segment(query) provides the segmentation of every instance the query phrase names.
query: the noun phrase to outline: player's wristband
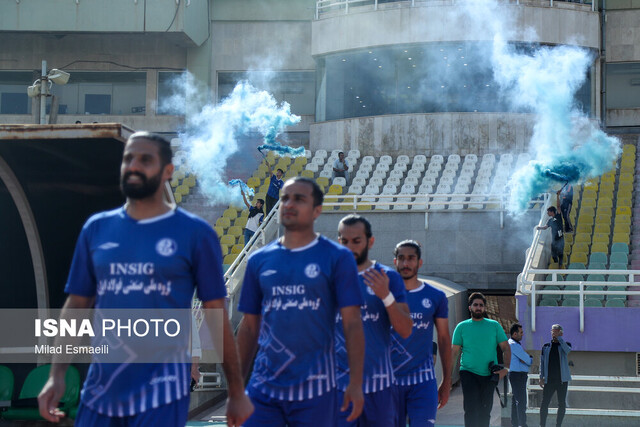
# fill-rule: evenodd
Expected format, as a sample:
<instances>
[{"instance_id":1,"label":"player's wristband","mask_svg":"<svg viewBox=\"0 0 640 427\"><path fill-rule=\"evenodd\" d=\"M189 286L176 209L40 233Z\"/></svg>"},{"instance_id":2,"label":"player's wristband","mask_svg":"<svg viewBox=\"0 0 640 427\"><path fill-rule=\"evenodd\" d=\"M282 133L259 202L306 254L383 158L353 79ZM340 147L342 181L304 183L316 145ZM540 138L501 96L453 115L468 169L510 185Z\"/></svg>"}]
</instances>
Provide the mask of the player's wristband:
<instances>
[{"instance_id":1,"label":"player's wristband","mask_svg":"<svg viewBox=\"0 0 640 427\"><path fill-rule=\"evenodd\" d=\"M390 292L389 293L382 301L385 307L388 307L394 303L395 301L394 295Z\"/></svg>"}]
</instances>

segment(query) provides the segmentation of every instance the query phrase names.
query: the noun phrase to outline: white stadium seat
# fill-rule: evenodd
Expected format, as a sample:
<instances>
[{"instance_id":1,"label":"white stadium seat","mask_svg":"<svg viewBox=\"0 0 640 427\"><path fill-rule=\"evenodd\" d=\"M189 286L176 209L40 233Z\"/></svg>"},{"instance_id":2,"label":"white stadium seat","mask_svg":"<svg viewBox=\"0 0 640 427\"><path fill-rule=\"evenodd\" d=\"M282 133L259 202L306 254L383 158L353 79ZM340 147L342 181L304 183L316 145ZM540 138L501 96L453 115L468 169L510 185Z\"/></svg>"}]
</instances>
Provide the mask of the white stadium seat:
<instances>
[{"instance_id":1,"label":"white stadium seat","mask_svg":"<svg viewBox=\"0 0 640 427\"><path fill-rule=\"evenodd\" d=\"M410 194L415 194L416 191L415 186L415 185L404 183L406 184L403 184L400 191L401 193Z\"/></svg>"},{"instance_id":2,"label":"white stadium seat","mask_svg":"<svg viewBox=\"0 0 640 427\"><path fill-rule=\"evenodd\" d=\"M444 163L444 157L441 155L433 155L430 160L430 164L440 164Z\"/></svg>"},{"instance_id":3,"label":"white stadium seat","mask_svg":"<svg viewBox=\"0 0 640 427\"><path fill-rule=\"evenodd\" d=\"M315 157L320 157L324 159L326 159L328 156L327 151L323 149L318 149L320 150L316 150L314 158Z\"/></svg>"},{"instance_id":4,"label":"white stadium seat","mask_svg":"<svg viewBox=\"0 0 640 427\"><path fill-rule=\"evenodd\" d=\"M309 170L313 172L318 172L319 168L317 163L313 163L307 163L305 167L306 170Z\"/></svg>"},{"instance_id":5,"label":"white stadium seat","mask_svg":"<svg viewBox=\"0 0 640 427\"><path fill-rule=\"evenodd\" d=\"M396 160L396 164L406 164L410 163L410 159L409 156L405 155L399 155Z\"/></svg>"},{"instance_id":6,"label":"white stadium seat","mask_svg":"<svg viewBox=\"0 0 640 427\"><path fill-rule=\"evenodd\" d=\"M332 178L332 173L331 171L323 170L320 174L319 176L321 177Z\"/></svg>"},{"instance_id":7,"label":"white stadium seat","mask_svg":"<svg viewBox=\"0 0 640 427\"><path fill-rule=\"evenodd\" d=\"M419 185L419 179L415 177L407 177L404 182L404 184L407 184L415 186Z\"/></svg>"},{"instance_id":8,"label":"white stadium seat","mask_svg":"<svg viewBox=\"0 0 640 427\"><path fill-rule=\"evenodd\" d=\"M356 173L355 177L357 178L361 177L365 179L368 179L370 175L370 171L366 170L367 169L360 168Z\"/></svg>"},{"instance_id":9,"label":"white stadium seat","mask_svg":"<svg viewBox=\"0 0 640 427\"><path fill-rule=\"evenodd\" d=\"M332 184L335 184L340 185L343 187L345 187L347 183L346 184L346 179L343 177L335 177L332 182Z\"/></svg>"},{"instance_id":10,"label":"white stadium seat","mask_svg":"<svg viewBox=\"0 0 640 427\"><path fill-rule=\"evenodd\" d=\"M425 155L415 155L413 159L413 165L420 164L425 164L427 163L427 159Z\"/></svg>"},{"instance_id":11,"label":"white stadium seat","mask_svg":"<svg viewBox=\"0 0 640 427\"><path fill-rule=\"evenodd\" d=\"M385 164L389 165L393 163L393 160L391 156L387 155L382 155L384 156L381 156L378 163L381 164Z\"/></svg>"},{"instance_id":12,"label":"white stadium seat","mask_svg":"<svg viewBox=\"0 0 640 427\"><path fill-rule=\"evenodd\" d=\"M374 184L371 184L371 183L366 186L364 194L375 195L379 194L379 186Z\"/></svg>"},{"instance_id":13,"label":"white stadium seat","mask_svg":"<svg viewBox=\"0 0 640 427\"><path fill-rule=\"evenodd\" d=\"M419 172L423 172L426 168L424 163L413 163L411 170L417 171Z\"/></svg>"},{"instance_id":14,"label":"white stadium seat","mask_svg":"<svg viewBox=\"0 0 640 427\"><path fill-rule=\"evenodd\" d=\"M420 186L418 190L418 193L423 194L431 194L434 192L433 189L433 185L428 183L423 182Z\"/></svg>"},{"instance_id":15,"label":"white stadium seat","mask_svg":"<svg viewBox=\"0 0 640 427\"><path fill-rule=\"evenodd\" d=\"M387 184L383 187L383 191L382 194L396 194L397 192L397 186L393 184Z\"/></svg>"},{"instance_id":16,"label":"white stadium seat","mask_svg":"<svg viewBox=\"0 0 640 427\"><path fill-rule=\"evenodd\" d=\"M362 159L362 165L368 164L372 165L375 164L375 158L372 156L364 156Z\"/></svg>"},{"instance_id":17,"label":"white stadium seat","mask_svg":"<svg viewBox=\"0 0 640 427\"><path fill-rule=\"evenodd\" d=\"M359 159L361 154L360 151L361 150L354 149L349 151L347 155L347 156L352 158Z\"/></svg>"},{"instance_id":18,"label":"white stadium seat","mask_svg":"<svg viewBox=\"0 0 640 427\"><path fill-rule=\"evenodd\" d=\"M364 187L366 186L366 179L361 177L357 177L353 179L352 184L353 185L358 185Z\"/></svg>"},{"instance_id":19,"label":"white stadium seat","mask_svg":"<svg viewBox=\"0 0 640 427\"><path fill-rule=\"evenodd\" d=\"M352 184L348 189L347 193L355 194L358 195L362 194L363 190L362 186L354 184Z\"/></svg>"},{"instance_id":20,"label":"white stadium seat","mask_svg":"<svg viewBox=\"0 0 640 427\"><path fill-rule=\"evenodd\" d=\"M391 170L389 174L390 177L395 177L402 178L404 175L402 171L395 169L393 170Z\"/></svg>"},{"instance_id":21,"label":"white stadium seat","mask_svg":"<svg viewBox=\"0 0 640 427\"><path fill-rule=\"evenodd\" d=\"M408 179L410 177L420 178L422 175L422 174L419 170L413 169L412 169L408 171L407 175Z\"/></svg>"},{"instance_id":22,"label":"white stadium seat","mask_svg":"<svg viewBox=\"0 0 640 427\"><path fill-rule=\"evenodd\" d=\"M373 171L372 177L376 178L380 178L385 179L387 175L387 173L386 171L375 169L377 170Z\"/></svg>"},{"instance_id":23,"label":"white stadium seat","mask_svg":"<svg viewBox=\"0 0 640 427\"><path fill-rule=\"evenodd\" d=\"M386 182L386 184L391 184L397 187L398 186L400 186L401 180L400 178L396 177L389 177Z\"/></svg>"},{"instance_id":24,"label":"white stadium seat","mask_svg":"<svg viewBox=\"0 0 640 427\"><path fill-rule=\"evenodd\" d=\"M376 170L382 170L388 172L390 169L389 164L383 163L378 163L376 166Z\"/></svg>"},{"instance_id":25,"label":"white stadium seat","mask_svg":"<svg viewBox=\"0 0 640 427\"><path fill-rule=\"evenodd\" d=\"M407 164L403 163L396 163L393 170L395 170L399 171L403 173L406 172L407 168Z\"/></svg>"},{"instance_id":26,"label":"white stadium seat","mask_svg":"<svg viewBox=\"0 0 640 427\"><path fill-rule=\"evenodd\" d=\"M382 178L372 177L369 182L371 184L373 184L379 187L383 185L383 180Z\"/></svg>"}]
</instances>

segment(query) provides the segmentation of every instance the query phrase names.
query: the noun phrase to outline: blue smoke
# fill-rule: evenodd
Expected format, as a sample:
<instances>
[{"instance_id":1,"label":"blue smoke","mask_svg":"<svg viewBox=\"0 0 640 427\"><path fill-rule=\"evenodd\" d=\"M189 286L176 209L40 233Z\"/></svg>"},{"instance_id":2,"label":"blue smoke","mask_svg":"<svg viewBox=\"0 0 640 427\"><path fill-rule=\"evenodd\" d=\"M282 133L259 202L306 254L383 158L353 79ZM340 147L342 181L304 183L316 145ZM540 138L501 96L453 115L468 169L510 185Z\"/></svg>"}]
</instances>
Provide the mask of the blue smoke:
<instances>
[{"instance_id":1,"label":"blue smoke","mask_svg":"<svg viewBox=\"0 0 640 427\"><path fill-rule=\"evenodd\" d=\"M261 144L258 148L262 154L262 150L273 151L281 155L287 155L293 157L299 157L305 155L305 148L303 147L294 148L288 146L284 146L276 142L269 144Z\"/></svg>"},{"instance_id":2,"label":"blue smoke","mask_svg":"<svg viewBox=\"0 0 640 427\"><path fill-rule=\"evenodd\" d=\"M575 106L574 95L585 81L587 71L594 59L587 50L569 46L540 47L532 54L517 53L498 36L495 36L493 52L494 78L514 105L530 109L537 116L530 144L530 150L533 160L516 171L510 179L511 192L508 208L511 213L518 214L526 210L531 199L551 190L555 183L581 183L610 171L621 152L620 142L617 138L608 136Z\"/></svg>"},{"instance_id":3,"label":"blue smoke","mask_svg":"<svg viewBox=\"0 0 640 427\"><path fill-rule=\"evenodd\" d=\"M229 96L216 105L199 102L196 110L187 108L194 103L189 97L171 101L177 107L192 112L187 115L185 131L179 134L182 144L181 148L187 153L186 162L197 177L200 188L211 204L225 204L229 203L242 206L242 198L238 191L231 191L231 183L226 182L224 171L229 158L240 150L237 137L258 131L263 137L263 141L269 145L275 145L275 138L289 126L294 125L300 121L300 117L291 113L289 104L285 102L279 105L272 95L265 91L259 91L246 81L240 81ZM192 76L183 81L184 87L180 93L195 94L207 91L194 90L195 85ZM165 109L172 110L165 105Z\"/></svg>"},{"instance_id":4,"label":"blue smoke","mask_svg":"<svg viewBox=\"0 0 640 427\"><path fill-rule=\"evenodd\" d=\"M255 193L254 192L253 188L249 187L246 183L239 179L233 179L228 182L229 187L230 186L237 186L239 185L246 195L250 197L253 197Z\"/></svg>"}]
</instances>

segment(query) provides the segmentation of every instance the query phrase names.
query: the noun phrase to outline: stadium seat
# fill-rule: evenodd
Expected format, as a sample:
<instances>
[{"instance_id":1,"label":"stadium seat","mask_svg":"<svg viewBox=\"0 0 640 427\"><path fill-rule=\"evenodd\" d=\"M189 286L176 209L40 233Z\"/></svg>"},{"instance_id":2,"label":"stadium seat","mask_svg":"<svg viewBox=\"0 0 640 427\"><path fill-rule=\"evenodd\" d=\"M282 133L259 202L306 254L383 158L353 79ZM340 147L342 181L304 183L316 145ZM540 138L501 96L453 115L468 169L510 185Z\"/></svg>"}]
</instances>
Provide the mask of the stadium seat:
<instances>
[{"instance_id":1,"label":"stadium seat","mask_svg":"<svg viewBox=\"0 0 640 427\"><path fill-rule=\"evenodd\" d=\"M602 307L602 303L599 299L593 298L586 298L584 302L584 306L587 307Z\"/></svg>"},{"instance_id":2,"label":"stadium seat","mask_svg":"<svg viewBox=\"0 0 640 427\"><path fill-rule=\"evenodd\" d=\"M236 236L226 234L219 237L220 243L220 244L229 245L227 246L232 246L237 243L235 242L237 241Z\"/></svg>"},{"instance_id":3,"label":"stadium seat","mask_svg":"<svg viewBox=\"0 0 640 427\"><path fill-rule=\"evenodd\" d=\"M313 171L306 169L308 170L305 170L301 171L300 175L303 177L311 179L314 179L315 174Z\"/></svg>"},{"instance_id":4,"label":"stadium seat","mask_svg":"<svg viewBox=\"0 0 640 427\"><path fill-rule=\"evenodd\" d=\"M39 413L37 398L39 394L49 377L50 366L49 364L36 367L30 371L25 380L22 387L17 401L11 402L12 406L2 413L2 418L6 420L43 420ZM81 385L79 373L76 366L69 366L65 375L65 391L60 401L59 409L68 414L75 414L77 410Z\"/></svg>"},{"instance_id":5,"label":"stadium seat","mask_svg":"<svg viewBox=\"0 0 640 427\"><path fill-rule=\"evenodd\" d=\"M367 184L366 179L362 177L357 177L352 180L352 185L357 185L363 187L365 187Z\"/></svg>"},{"instance_id":6,"label":"stadium seat","mask_svg":"<svg viewBox=\"0 0 640 427\"><path fill-rule=\"evenodd\" d=\"M363 193L363 189L362 186L356 184L352 184L348 189L348 194L352 194L359 195Z\"/></svg>"},{"instance_id":7,"label":"stadium seat","mask_svg":"<svg viewBox=\"0 0 640 427\"><path fill-rule=\"evenodd\" d=\"M223 259L223 264L230 265L234 262L238 255L239 254L234 254L233 253L226 255Z\"/></svg>"},{"instance_id":8,"label":"stadium seat","mask_svg":"<svg viewBox=\"0 0 640 427\"><path fill-rule=\"evenodd\" d=\"M343 191L343 187L340 185L336 184L332 184L329 188L327 192L328 195L341 195Z\"/></svg>"},{"instance_id":9,"label":"stadium seat","mask_svg":"<svg viewBox=\"0 0 640 427\"><path fill-rule=\"evenodd\" d=\"M616 233L622 233L629 234L630 232L630 224L620 223L616 223L614 226L613 232Z\"/></svg>"},{"instance_id":10,"label":"stadium seat","mask_svg":"<svg viewBox=\"0 0 640 427\"><path fill-rule=\"evenodd\" d=\"M609 252L607 243L598 242L594 243L591 247L591 251L592 253L599 252L606 254ZM568 235L565 235L565 243L566 241L566 236Z\"/></svg>"},{"instance_id":11,"label":"stadium seat","mask_svg":"<svg viewBox=\"0 0 640 427\"><path fill-rule=\"evenodd\" d=\"M607 281L608 282L628 282L628 280L627 276L620 274L612 274L608 276Z\"/></svg>"},{"instance_id":12,"label":"stadium seat","mask_svg":"<svg viewBox=\"0 0 640 427\"><path fill-rule=\"evenodd\" d=\"M627 270L627 263L618 263L612 262L609 267L610 270Z\"/></svg>"},{"instance_id":13,"label":"stadium seat","mask_svg":"<svg viewBox=\"0 0 640 427\"><path fill-rule=\"evenodd\" d=\"M605 263L597 262L590 262L588 268L590 270L604 270L606 269L606 265Z\"/></svg>"},{"instance_id":14,"label":"stadium seat","mask_svg":"<svg viewBox=\"0 0 640 427\"><path fill-rule=\"evenodd\" d=\"M233 225L238 227L243 228L246 226L247 221L247 217L243 216L240 216L234 220Z\"/></svg>"},{"instance_id":15,"label":"stadium seat","mask_svg":"<svg viewBox=\"0 0 640 427\"><path fill-rule=\"evenodd\" d=\"M586 253L582 252L578 252L572 251L571 256L571 263L579 263L586 264L587 262L587 257Z\"/></svg>"},{"instance_id":16,"label":"stadium seat","mask_svg":"<svg viewBox=\"0 0 640 427\"><path fill-rule=\"evenodd\" d=\"M323 188L327 187L329 184L329 178L325 177L318 177L315 182Z\"/></svg>"},{"instance_id":17,"label":"stadium seat","mask_svg":"<svg viewBox=\"0 0 640 427\"><path fill-rule=\"evenodd\" d=\"M630 242L630 237L628 233L615 233L614 231L612 239L613 244L614 243L624 243L628 245Z\"/></svg>"},{"instance_id":18,"label":"stadium seat","mask_svg":"<svg viewBox=\"0 0 640 427\"><path fill-rule=\"evenodd\" d=\"M237 238L243 235L243 231L242 227L233 225L235 226L228 227L230 228L227 231L227 235L233 236L233 237Z\"/></svg>"},{"instance_id":19,"label":"stadium seat","mask_svg":"<svg viewBox=\"0 0 640 427\"><path fill-rule=\"evenodd\" d=\"M613 263L628 264L628 258L627 254L620 252L613 252L610 257L610 261L613 265Z\"/></svg>"},{"instance_id":20,"label":"stadium seat","mask_svg":"<svg viewBox=\"0 0 640 427\"><path fill-rule=\"evenodd\" d=\"M379 158L379 164L384 164L391 165L393 162L393 160L391 156L387 155L384 155Z\"/></svg>"},{"instance_id":21,"label":"stadium seat","mask_svg":"<svg viewBox=\"0 0 640 427\"><path fill-rule=\"evenodd\" d=\"M230 221L235 219L238 215L238 213L236 209L232 208L229 208L223 211L223 217L229 218Z\"/></svg>"},{"instance_id":22,"label":"stadium seat","mask_svg":"<svg viewBox=\"0 0 640 427\"><path fill-rule=\"evenodd\" d=\"M620 308L625 307L625 301L622 299L608 299L605 304L605 307L610 308Z\"/></svg>"},{"instance_id":23,"label":"stadium seat","mask_svg":"<svg viewBox=\"0 0 640 427\"><path fill-rule=\"evenodd\" d=\"M347 154L347 157L351 157L354 158L359 159L361 154L360 151L361 150L353 149L351 150L349 150Z\"/></svg>"},{"instance_id":24,"label":"stadium seat","mask_svg":"<svg viewBox=\"0 0 640 427\"><path fill-rule=\"evenodd\" d=\"M215 225L221 227L225 229L230 227L230 221L228 217L221 217L216 221Z\"/></svg>"},{"instance_id":25,"label":"stadium seat","mask_svg":"<svg viewBox=\"0 0 640 427\"><path fill-rule=\"evenodd\" d=\"M562 303L562 306L571 307L578 307L579 305L579 301L577 297L567 297L569 298L565 298Z\"/></svg>"},{"instance_id":26,"label":"stadium seat","mask_svg":"<svg viewBox=\"0 0 640 427\"><path fill-rule=\"evenodd\" d=\"M592 237L592 243L598 243L596 242L607 243L608 245L610 233L608 233L594 233Z\"/></svg>"},{"instance_id":27,"label":"stadium seat","mask_svg":"<svg viewBox=\"0 0 640 427\"><path fill-rule=\"evenodd\" d=\"M221 226L217 225L213 227L214 229L214 230L218 236L222 236L224 233L224 228Z\"/></svg>"},{"instance_id":28,"label":"stadium seat","mask_svg":"<svg viewBox=\"0 0 640 427\"><path fill-rule=\"evenodd\" d=\"M556 299L545 297L540 300L539 306L548 306L553 307L558 306L558 303Z\"/></svg>"},{"instance_id":29,"label":"stadium seat","mask_svg":"<svg viewBox=\"0 0 640 427\"><path fill-rule=\"evenodd\" d=\"M231 247L230 254L238 254L242 251L244 247L244 243L240 243L236 244Z\"/></svg>"},{"instance_id":30,"label":"stadium seat","mask_svg":"<svg viewBox=\"0 0 640 427\"><path fill-rule=\"evenodd\" d=\"M611 248L611 252L614 253L618 252L622 253L629 254L629 247L626 243L616 242L612 244Z\"/></svg>"}]
</instances>

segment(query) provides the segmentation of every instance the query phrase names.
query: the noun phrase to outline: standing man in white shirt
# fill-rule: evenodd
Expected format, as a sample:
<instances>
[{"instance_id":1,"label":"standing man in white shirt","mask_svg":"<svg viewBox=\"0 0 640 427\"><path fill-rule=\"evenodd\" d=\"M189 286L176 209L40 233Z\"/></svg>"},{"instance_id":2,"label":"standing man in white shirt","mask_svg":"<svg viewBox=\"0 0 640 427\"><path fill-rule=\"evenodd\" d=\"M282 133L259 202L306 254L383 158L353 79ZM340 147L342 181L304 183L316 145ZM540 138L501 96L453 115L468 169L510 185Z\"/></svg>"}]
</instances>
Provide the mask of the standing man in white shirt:
<instances>
[{"instance_id":1,"label":"standing man in white shirt","mask_svg":"<svg viewBox=\"0 0 640 427\"><path fill-rule=\"evenodd\" d=\"M527 401L526 392L527 380L529 369L533 361L533 357L525 352L521 344L523 336L523 329L522 325L518 323L514 323L510 329L510 337L508 341L512 355L510 364L509 379L512 390L511 423L512 427L527 426L526 421L526 415Z\"/></svg>"}]
</instances>

